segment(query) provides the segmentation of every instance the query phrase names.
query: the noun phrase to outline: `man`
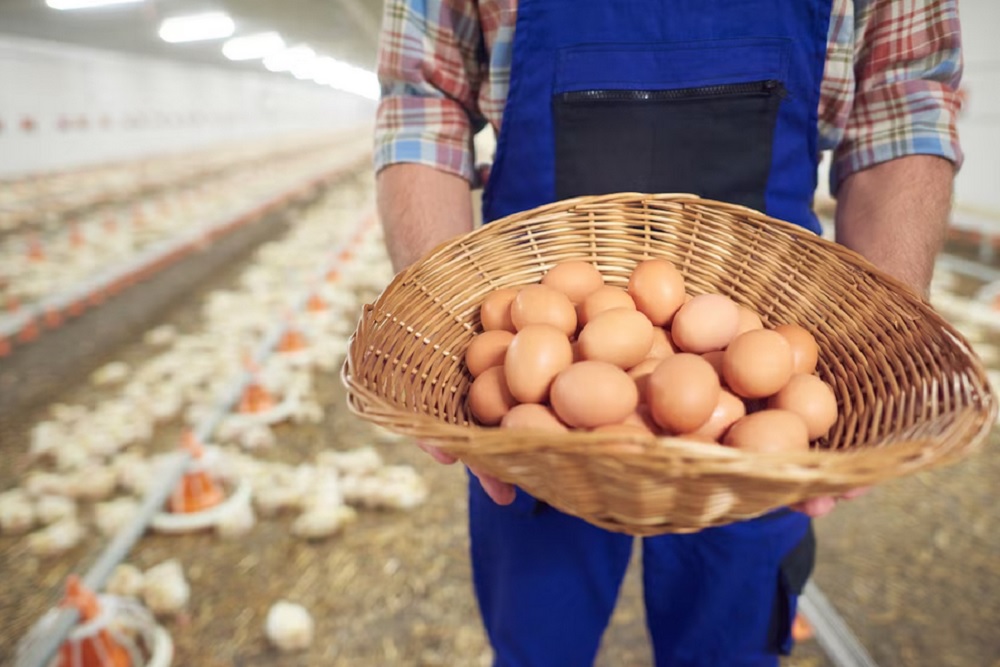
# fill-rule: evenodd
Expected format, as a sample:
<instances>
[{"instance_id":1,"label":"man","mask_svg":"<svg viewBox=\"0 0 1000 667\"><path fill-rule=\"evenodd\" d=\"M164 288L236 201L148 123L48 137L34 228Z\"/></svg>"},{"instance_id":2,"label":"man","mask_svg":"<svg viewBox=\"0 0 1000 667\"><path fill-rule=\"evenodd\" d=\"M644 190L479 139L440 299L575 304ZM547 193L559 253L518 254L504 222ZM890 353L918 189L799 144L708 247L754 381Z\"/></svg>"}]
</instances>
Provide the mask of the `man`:
<instances>
[{"instance_id":1,"label":"man","mask_svg":"<svg viewBox=\"0 0 1000 667\"><path fill-rule=\"evenodd\" d=\"M961 159L955 126L961 59L956 0L628 0L389 0L386 9L379 68L383 88L376 137L379 207L390 254L398 271L450 237L472 230L473 133L489 122L498 132L498 148L483 200L485 221L566 197L622 191L688 192L748 206L819 232L812 206L820 150L833 150L831 190L837 198L836 239L924 294L947 224L953 177ZM628 564L632 541L563 514L486 475L469 478L470 526L475 591L498 665L570 667L592 663ZM790 627L798 595L812 569L813 545L810 518L830 511L837 499L825 498L749 521L688 535L668 535L642 541L647 620L658 666L773 666L791 648Z\"/></svg>"}]
</instances>

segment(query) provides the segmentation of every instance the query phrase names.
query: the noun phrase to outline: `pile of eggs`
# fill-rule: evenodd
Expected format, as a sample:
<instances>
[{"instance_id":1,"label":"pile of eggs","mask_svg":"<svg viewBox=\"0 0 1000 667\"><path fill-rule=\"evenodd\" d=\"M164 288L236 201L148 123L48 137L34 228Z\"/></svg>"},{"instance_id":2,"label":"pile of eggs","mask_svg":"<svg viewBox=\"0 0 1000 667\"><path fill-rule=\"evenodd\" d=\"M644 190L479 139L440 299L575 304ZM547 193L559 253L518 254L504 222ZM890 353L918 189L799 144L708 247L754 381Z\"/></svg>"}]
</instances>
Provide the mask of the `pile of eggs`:
<instances>
[{"instance_id":1,"label":"pile of eggs","mask_svg":"<svg viewBox=\"0 0 1000 667\"><path fill-rule=\"evenodd\" d=\"M839 414L832 388L815 375L819 349L811 333L793 323L765 329L758 314L720 294L687 295L684 277L668 260L653 259L640 262L630 275L627 289L605 284L601 273L588 262L572 261L556 264L538 284L496 290L488 295L479 309L483 331L471 341L464 358L473 380L468 396L468 408L481 425L554 432L580 430L629 435L678 436L757 452L803 451L830 430Z\"/></svg>"}]
</instances>

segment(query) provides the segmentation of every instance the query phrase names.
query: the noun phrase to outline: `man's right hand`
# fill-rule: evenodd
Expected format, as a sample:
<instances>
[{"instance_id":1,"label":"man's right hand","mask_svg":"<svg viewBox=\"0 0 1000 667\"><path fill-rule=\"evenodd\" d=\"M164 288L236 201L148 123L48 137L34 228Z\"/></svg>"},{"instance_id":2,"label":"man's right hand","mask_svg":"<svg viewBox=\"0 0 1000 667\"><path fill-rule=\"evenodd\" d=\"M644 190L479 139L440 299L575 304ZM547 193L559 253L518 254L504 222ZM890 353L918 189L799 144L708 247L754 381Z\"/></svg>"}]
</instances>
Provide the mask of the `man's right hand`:
<instances>
[{"instance_id":1,"label":"man's right hand","mask_svg":"<svg viewBox=\"0 0 1000 667\"><path fill-rule=\"evenodd\" d=\"M477 477L488 496L499 505L510 505L515 498L515 488L510 484L502 482L494 477L478 470L472 466L468 466L469 470ZM458 459L445 453L436 447L418 441L417 445L439 463L447 465L454 464Z\"/></svg>"}]
</instances>

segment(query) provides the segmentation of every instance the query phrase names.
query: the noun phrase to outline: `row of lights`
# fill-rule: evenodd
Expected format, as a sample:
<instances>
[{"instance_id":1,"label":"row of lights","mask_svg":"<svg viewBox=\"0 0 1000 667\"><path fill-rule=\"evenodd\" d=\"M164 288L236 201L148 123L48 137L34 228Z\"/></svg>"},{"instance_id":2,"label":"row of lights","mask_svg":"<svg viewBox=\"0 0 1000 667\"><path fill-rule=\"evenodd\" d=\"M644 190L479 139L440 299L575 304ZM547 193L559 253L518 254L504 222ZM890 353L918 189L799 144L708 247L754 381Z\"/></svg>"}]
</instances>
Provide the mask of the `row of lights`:
<instances>
[{"instance_id":1,"label":"row of lights","mask_svg":"<svg viewBox=\"0 0 1000 667\"><path fill-rule=\"evenodd\" d=\"M225 12L210 12L200 14L168 18L162 21L159 30L159 37L169 43L175 43L227 39L222 48L223 55L231 61L261 60L266 69L272 72L289 72L298 80L312 80L316 83L371 99L378 99L380 90L376 75L372 72L329 57L317 55L312 48L305 45L287 46L278 32L265 32L251 35L232 37L236 29L233 19ZM141 3L147 0L45 0L48 7L58 10L71 10Z\"/></svg>"}]
</instances>

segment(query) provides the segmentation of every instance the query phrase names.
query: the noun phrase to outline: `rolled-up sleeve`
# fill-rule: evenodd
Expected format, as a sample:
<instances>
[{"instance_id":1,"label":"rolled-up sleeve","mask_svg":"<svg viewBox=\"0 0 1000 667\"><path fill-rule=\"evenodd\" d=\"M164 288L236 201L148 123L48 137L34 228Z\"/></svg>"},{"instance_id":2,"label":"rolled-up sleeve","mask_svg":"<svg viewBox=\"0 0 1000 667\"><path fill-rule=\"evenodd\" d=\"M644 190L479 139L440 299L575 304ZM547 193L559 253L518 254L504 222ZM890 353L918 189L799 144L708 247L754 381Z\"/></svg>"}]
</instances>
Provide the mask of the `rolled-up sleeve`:
<instances>
[{"instance_id":1,"label":"rolled-up sleeve","mask_svg":"<svg viewBox=\"0 0 1000 667\"><path fill-rule=\"evenodd\" d=\"M376 118L374 159L376 172L392 164L401 163L420 163L475 181L472 137L485 123L478 109L478 95L483 76L483 45L476 4L473 0L386 0L378 59L381 95Z\"/></svg>"},{"instance_id":2,"label":"rolled-up sleeve","mask_svg":"<svg viewBox=\"0 0 1000 667\"><path fill-rule=\"evenodd\" d=\"M962 70L961 34L956 0L919 0L908 2L893 0L857 0L856 5L855 96L842 140L834 150L830 189L835 193L842 180L853 173L902 156L920 154L941 156L960 167L962 158L957 129L957 117L960 106L958 91Z\"/></svg>"}]
</instances>

